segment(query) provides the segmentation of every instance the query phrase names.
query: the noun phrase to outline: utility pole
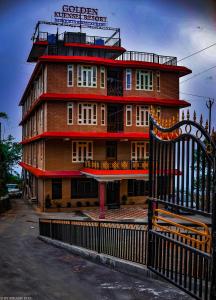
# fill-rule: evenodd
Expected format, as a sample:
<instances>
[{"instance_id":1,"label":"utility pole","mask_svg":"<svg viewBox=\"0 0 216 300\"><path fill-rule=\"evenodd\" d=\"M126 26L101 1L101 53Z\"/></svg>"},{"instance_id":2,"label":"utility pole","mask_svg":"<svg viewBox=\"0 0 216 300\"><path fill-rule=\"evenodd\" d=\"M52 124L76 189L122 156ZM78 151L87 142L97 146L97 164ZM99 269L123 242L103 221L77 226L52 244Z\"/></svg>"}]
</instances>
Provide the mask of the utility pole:
<instances>
[{"instance_id":1,"label":"utility pole","mask_svg":"<svg viewBox=\"0 0 216 300\"><path fill-rule=\"evenodd\" d=\"M214 103L214 99L209 98L209 99L210 100L206 101L206 105L209 111L209 134L211 134L211 117L212 107Z\"/></svg>"}]
</instances>

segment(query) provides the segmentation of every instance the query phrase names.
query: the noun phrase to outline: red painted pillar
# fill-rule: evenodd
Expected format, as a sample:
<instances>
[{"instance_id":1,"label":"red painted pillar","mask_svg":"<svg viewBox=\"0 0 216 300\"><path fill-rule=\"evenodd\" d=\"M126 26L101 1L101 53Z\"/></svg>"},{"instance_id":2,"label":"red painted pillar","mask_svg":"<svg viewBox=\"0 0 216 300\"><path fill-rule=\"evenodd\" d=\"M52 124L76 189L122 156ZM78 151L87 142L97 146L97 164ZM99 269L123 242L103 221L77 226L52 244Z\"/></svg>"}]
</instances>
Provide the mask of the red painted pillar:
<instances>
[{"instance_id":1,"label":"red painted pillar","mask_svg":"<svg viewBox=\"0 0 216 300\"><path fill-rule=\"evenodd\" d=\"M99 200L100 206L99 219L105 219L105 191L106 183L104 182L99 182Z\"/></svg>"}]
</instances>

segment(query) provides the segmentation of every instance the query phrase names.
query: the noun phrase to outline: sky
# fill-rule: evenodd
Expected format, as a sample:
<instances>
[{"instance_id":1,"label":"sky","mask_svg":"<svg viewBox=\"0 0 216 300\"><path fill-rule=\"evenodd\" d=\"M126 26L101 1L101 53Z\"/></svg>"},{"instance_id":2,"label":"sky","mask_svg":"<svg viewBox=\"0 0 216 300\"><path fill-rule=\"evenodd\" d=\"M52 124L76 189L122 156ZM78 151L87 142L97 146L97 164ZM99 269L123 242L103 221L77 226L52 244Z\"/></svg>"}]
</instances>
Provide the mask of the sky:
<instances>
[{"instance_id":1,"label":"sky","mask_svg":"<svg viewBox=\"0 0 216 300\"><path fill-rule=\"evenodd\" d=\"M90 7L99 9L99 15L108 17L108 26L121 28L122 46L129 50L157 53L163 55L176 56L180 59L191 54L216 42L216 0L210 0L121 0L76 0L72 1L50 0L6 0L0 0L0 23L1 27L0 54L0 110L8 114L9 120L3 122L3 137L11 133L17 141L21 140L21 129L18 125L21 119L21 109L18 105L33 70L35 63L27 63L26 61L32 45L31 39L37 20L51 20L55 11L61 11L62 5L68 5ZM192 69L193 73L184 77L180 81L180 99L186 100L191 103L191 111L196 110L198 115L203 114L205 121L208 116L208 111L206 105L207 98L188 95L189 94L215 98L215 103L212 108L212 125L216 127L216 66L216 52L216 45L190 58L184 60L178 63ZM199 76L193 76L209 68L213 68ZM189 81L182 82L191 77Z\"/></svg>"}]
</instances>

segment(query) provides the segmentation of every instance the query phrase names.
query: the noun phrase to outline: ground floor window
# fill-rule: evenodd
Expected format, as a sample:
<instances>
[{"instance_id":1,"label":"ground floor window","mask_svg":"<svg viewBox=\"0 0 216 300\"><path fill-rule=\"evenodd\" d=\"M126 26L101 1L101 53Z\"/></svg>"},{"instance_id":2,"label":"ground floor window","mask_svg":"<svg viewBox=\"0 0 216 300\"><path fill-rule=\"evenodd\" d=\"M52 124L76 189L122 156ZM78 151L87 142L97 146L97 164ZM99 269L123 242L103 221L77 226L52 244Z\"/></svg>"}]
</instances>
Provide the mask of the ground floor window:
<instances>
[{"instance_id":1,"label":"ground floor window","mask_svg":"<svg viewBox=\"0 0 216 300\"><path fill-rule=\"evenodd\" d=\"M62 199L62 179L60 178L54 178L56 179L52 179L52 199Z\"/></svg>"},{"instance_id":2,"label":"ground floor window","mask_svg":"<svg viewBox=\"0 0 216 300\"><path fill-rule=\"evenodd\" d=\"M72 179L71 182L71 198L97 198L98 196L98 183L96 180L88 178L81 178L79 179Z\"/></svg>"},{"instance_id":3,"label":"ground floor window","mask_svg":"<svg viewBox=\"0 0 216 300\"><path fill-rule=\"evenodd\" d=\"M140 180L136 180L130 179L132 180L128 180L128 196L144 196L149 195L149 182L147 181Z\"/></svg>"}]
</instances>

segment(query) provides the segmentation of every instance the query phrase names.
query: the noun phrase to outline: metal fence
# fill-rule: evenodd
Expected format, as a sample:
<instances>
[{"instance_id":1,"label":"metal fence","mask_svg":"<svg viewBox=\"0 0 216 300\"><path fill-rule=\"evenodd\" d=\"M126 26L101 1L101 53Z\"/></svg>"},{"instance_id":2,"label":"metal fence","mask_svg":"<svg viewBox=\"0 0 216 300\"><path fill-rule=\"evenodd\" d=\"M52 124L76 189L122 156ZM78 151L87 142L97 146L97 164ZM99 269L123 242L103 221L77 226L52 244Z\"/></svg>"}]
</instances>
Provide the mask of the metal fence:
<instances>
[{"instance_id":1,"label":"metal fence","mask_svg":"<svg viewBox=\"0 0 216 300\"><path fill-rule=\"evenodd\" d=\"M130 61L137 61L154 63L177 66L177 57L159 55L152 53L143 52L133 51L127 51L125 52L117 58L117 60Z\"/></svg>"},{"instance_id":2,"label":"metal fence","mask_svg":"<svg viewBox=\"0 0 216 300\"><path fill-rule=\"evenodd\" d=\"M210 296L211 264L211 258L210 254L206 253L184 243L173 239L160 233L154 231L150 231L150 237L152 240L151 256L149 260L149 269L153 271L187 292L188 293L197 299L203 299L207 300Z\"/></svg>"},{"instance_id":3,"label":"metal fence","mask_svg":"<svg viewBox=\"0 0 216 300\"><path fill-rule=\"evenodd\" d=\"M84 248L123 259L142 264L147 264L147 223L116 222L102 221L79 221L69 220L47 219L39 219L39 225L40 235L64 242L66 243Z\"/></svg>"}]
</instances>

